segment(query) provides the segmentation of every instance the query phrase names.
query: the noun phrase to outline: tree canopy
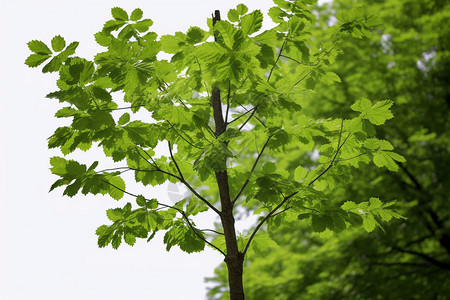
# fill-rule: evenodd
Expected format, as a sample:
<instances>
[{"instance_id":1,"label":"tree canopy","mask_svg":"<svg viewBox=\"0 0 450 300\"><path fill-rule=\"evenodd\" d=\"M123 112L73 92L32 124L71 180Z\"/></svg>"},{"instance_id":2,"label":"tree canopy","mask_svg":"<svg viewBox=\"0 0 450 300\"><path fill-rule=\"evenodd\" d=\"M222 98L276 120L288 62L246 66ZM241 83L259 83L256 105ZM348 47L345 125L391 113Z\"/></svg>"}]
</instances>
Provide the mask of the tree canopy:
<instances>
[{"instance_id":1,"label":"tree canopy","mask_svg":"<svg viewBox=\"0 0 450 300\"><path fill-rule=\"evenodd\" d=\"M394 221L385 226L383 231L375 231L369 234L355 230L347 230L335 235L321 236L312 233L305 223L295 225L282 223L275 231L269 231L269 235L277 244L257 255L248 258L244 279L247 299L448 299L450 283L450 212L448 190L450 179L448 169L450 157L449 86L450 47L448 23L450 7L445 1L357 1L335 0L332 5L318 6L319 22L312 35L319 36L330 23L341 17L340 12L350 6L360 5L378 16L377 24L369 37L362 39L345 38L341 46L342 51L332 68L342 82L328 87L320 83L302 104L303 110L324 118L350 113L348 107L354 98L365 97L372 99L392 99L395 118L378 131L380 138L389 140L406 159L399 167L399 173L387 172L372 165L358 171L346 188L334 189L332 202L337 204L354 198L356 203L368 196L376 196L387 201L397 200L399 211L408 219ZM210 292L211 299L226 299L223 293L224 282L223 271L219 267L213 280L218 284Z\"/></svg>"}]
</instances>

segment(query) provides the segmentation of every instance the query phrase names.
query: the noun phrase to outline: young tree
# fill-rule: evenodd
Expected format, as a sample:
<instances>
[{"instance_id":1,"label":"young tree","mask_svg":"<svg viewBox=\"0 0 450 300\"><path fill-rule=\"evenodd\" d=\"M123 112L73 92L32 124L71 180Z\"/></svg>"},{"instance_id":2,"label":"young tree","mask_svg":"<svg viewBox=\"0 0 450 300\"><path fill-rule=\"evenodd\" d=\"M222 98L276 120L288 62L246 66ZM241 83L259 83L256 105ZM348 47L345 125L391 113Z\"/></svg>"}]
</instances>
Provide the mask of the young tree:
<instances>
[{"instance_id":1,"label":"young tree","mask_svg":"<svg viewBox=\"0 0 450 300\"><path fill-rule=\"evenodd\" d=\"M156 33L148 31L153 21L142 18L143 12L136 8L130 15L119 7L112 8L113 19L106 22L102 30L95 34L96 42L108 49L96 55L93 62L76 56L77 41L68 45L60 35L51 39L51 48L37 39L27 43L32 53L26 60L27 66L36 67L51 59L42 69L44 73L59 72L58 90L47 95L67 105L56 112L56 117L73 119L69 126L59 127L49 139L49 148L60 148L64 156L78 149L86 151L94 144L117 164L99 170L97 161L88 166L60 157L51 157L52 173L60 177L50 189L65 186L63 195L88 194L109 194L113 199L134 198L136 204L107 210L107 215L113 224L99 226L96 232L99 246L118 248L122 240L132 246L138 237L151 240L158 231L165 231L164 240L168 250L177 244L185 252L200 252L207 245L222 254L227 267L230 299L244 299L242 276L246 254L272 246L268 235L259 230L263 227L274 228L282 222L308 220L315 231L341 231L351 225L361 225L369 232L381 223L400 216L390 208L393 202L383 204L377 197L358 203L347 201L336 206L327 200L342 183L351 180L351 170L370 163L396 170L396 161L404 162L404 158L392 151L393 147L389 142L375 138L375 127L392 118L391 101L385 100L374 103L364 98L356 101L351 107L355 117L316 119L301 110L301 103L307 100L317 81L332 84L341 80L330 68L339 52L339 44L345 35L368 36L373 18L362 9L354 9L344 14L338 24L327 29L320 41L310 35L316 19L310 8L315 1L296 1L274 0L276 5L268 13L277 26L261 32L263 14L258 10L251 12L242 3L227 13L228 20L222 20L218 10L208 22L208 31L193 26L185 33L179 32L159 38ZM165 182L182 183L190 192L190 196L174 205L126 189L122 174L129 171L134 172L136 182L154 186ZM259 219L254 229L246 236L235 231L235 217L242 207L252 208ZM195 225L194 216L209 211L217 216L219 223L214 230L201 230ZM126 109L133 113L147 112L147 118L132 121L129 111L116 118L116 113ZM320 149L319 167L308 165L313 149ZM167 156L155 156L155 147L166 144ZM119 107L112 95L122 96L128 107ZM161 51L172 55L170 61L158 59L157 54ZM292 160L279 160L284 156Z\"/></svg>"}]
</instances>

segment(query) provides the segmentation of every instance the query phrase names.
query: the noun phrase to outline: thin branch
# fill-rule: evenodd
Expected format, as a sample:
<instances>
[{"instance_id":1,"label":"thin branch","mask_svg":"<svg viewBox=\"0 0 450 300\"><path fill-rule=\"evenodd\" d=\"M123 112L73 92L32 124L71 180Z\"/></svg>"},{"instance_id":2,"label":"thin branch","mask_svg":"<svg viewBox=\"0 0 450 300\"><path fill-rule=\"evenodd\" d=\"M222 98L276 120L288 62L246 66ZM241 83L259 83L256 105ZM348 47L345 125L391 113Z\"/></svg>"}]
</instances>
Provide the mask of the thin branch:
<instances>
[{"instance_id":1,"label":"thin branch","mask_svg":"<svg viewBox=\"0 0 450 300\"><path fill-rule=\"evenodd\" d=\"M248 110L244 113L234 119L227 123L227 125L228 125L236 121L250 112L256 108L254 106L252 109Z\"/></svg>"},{"instance_id":2,"label":"thin branch","mask_svg":"<svg viewBox=\"0 0 450 300\"><path fill-rule=\"evenodd\" d=\"M239 128L238 130L240 131L247 123L254 115L257 109L257 106L256 106L252 108L253 110L250 115L245 121Z\"/></svg>"},{"instance_id":3,"label":"thin branch","mask_svg":"<svg viewBox=\"0 0 450 300\"><path fill-rule=\"evenodd\" d=\"M281 47L277 58L274 64L271 69L271 70L267 79L267 81L268 83L270 79L274 69L276 66L282 53L284 47L286 43L287 37L290 34L288 33L285 38Z\"/></svg>"},{"instance_id":4,"label":"thin branch","mask_svg":"<svg viewBox=\"0 0 450 300\"><path fill-rule=\"evenodd\" d=\"M231 83L229 79L228 89L227 102L227 107L225 117L225 125L228 125L228 116L230 105L230 99L231 87Z\"/></svg>"},{"instance_id":5,"label":"thin branch","mask_svg":"<svg viewBox=\"0 0 450 300\"><path fill-rule=\"evenodd\" d=\"M274 217L292 208L292 206L288 206L290 207L287 207L281 211L272 215L272 217Z\"/></svg>"},{"instance_id":6,"label":"thin branch","mask_svg":"<svg viewBox=\"0 0 450 300\"><path fill-rule=\"evenodd\" d=\"M96 172L96 174L97 174L110 171L117 171L127 169L125 170L130 170L130 168L128 167L117 167L115 168L110 168L101 170Z\"/></svg>"},{"instance_id":7,"label":"thin branch","mask_svg":"<svg viewBox=\"0 0 450 300\"><path fill-rule=\"evenodd\" d=\"M414 175L410 172L409 171L404 165L400 163L399 165L401 169L405 172L408 177L414 184L417 190L419 190L419 191L423 189L422 185L419 182Z\"/></svg>"},{"instance_id":8,"label":"thin branch","mask_svg":"<svg viewBox=\"0 0 450 300\"><path fill-rule=\"evenodd\" d=\"M92 100L95 104L98 110L101 110L99 105L98 104L95 100L95 99L91 92L85 85L81 84L80 84L82 88L82 89L86 90L92 99Z\"/></svg>"},{"instance_id":9,"label":"thin branch","mask_svg":"<svg viewBox=\"0 0 450 300\"><path fill-rule=\"evenodd\" d=\"M145 107L147 105L145 104L141 105L138 105L126 107L124 107L113 109L109 109L105 108L99 110L103 111L115 111L129 109L141 107Z\"/></svg>"},{"instance_id":10,"label":"thin branch","mask_svg":"<svg viewBox=\"0 0 450 300\"><path fill-rule=\"evenodd\" d=\"M185 142L194 147L198 149L204 149L204 148L197 146L190 142L184 137L180 134L173 124L172 124L167 120L166 120L171 127L170 129L173 129Z\"/></svg>"},{"instance_id":11,"label":"thin branch","mask_svg":"<svg viewBox=\"0 0 450 300\"><path fill-rule=\"evenodd\" d=\"M421 263L416 263L398 262L389 263L381 262L374 262L370 264L372 265L379 266L385 266L389 267L394 266L402 266L421 267L430 266L429 264Z\"/></svg>"},{"instance_id":12,"label":"thin branch","mask_svg":"<svg viewBox=\"0 0 450 300\"><path fill-rule=\"evenodd\" d=\"M233 206L234 204L240 196L249 182L251 176L257 164L265 149L268 143L272 136L269 136L263 147L258 155L258 156L253 165L249 175L238 193L233 200L232 202Z\"/></svg>"},{"instance_id":13,"label":"thin branch","mask_svg":"<svg viewBox=\"0 0 450 300\"><path fill-rule=\"evenodd\" d=\"M199 229L204 232L205 231L209 231L220 235L224 235L224 233L220 232L210 229Z\"/></svg>"},{"instance_id":14,"label":"thin branch","mask_svg":"<svg viewBox=\"0 0 450 300\"><path fill-rule=\"evenodd\" d=\"M249 110L244 106L241 104L235 99L234 100L237 104L238 102L238 105L242 107L246 112L250 112L250 111L255 108L253 108ZM254 117L265 127L266 127L265 123L260 119L256 116Z\"/></svg>"},{"instance_id":15,"label":"thin branch","mask_svg":"<svg viewBox=\"0 0 450 300\"><path fill-rule=\"evenodd\" d=\"M208 241L201 235L200 235L190 222L185 213L185 212L179 209L175 208L176 209L182 214L189 226L199 238L209 245L214 248L220 252L226 257L226 254L219 248L214 245Z\"/></svg>"},{"instance_id":16,"label":"thin branch","mask_svg":"<svg viewBox=\"0 0 450 300\"><path fill-rule=\"evenodd\" d=\"M292 193L284 198L273 210L269 212L263 220L258 224L248 240L243 252L242 252L244 257L245 255L251 242L258 231L265 222L282 206L291 198L296 195L300 191L295 191L297 192Z\"/></svg>"},{"instance_id":17,"label":"thin branch","mask_svg":"<svg viewBox=\"0 0 450 300\"><path fill-rule=\"evenodd\" d=\"M289 91L290 91L296 87L297 85L298 84L304 80L311 72L311 70L309 71L299 80L293 85Z\"/></svg>"},{"instance_id":18,"label":"thin branch","mask_svg":"<svg viewBox=\"0 0 450 300\"><path fill-rule=\"evenodd\" d=\"M308 207L302 206L301 207L301 208L313 211L318 213L320 212L316 209Z\"/></svg>"},{"instance_id":19,"label":"thin branch","mask_svg":"<svg viewBox=\"0 0 450 300\"><path fill-rule=\"evenodd\" d=\"M327 168L322 171L319 175L308 184L308 186L310 186L317 180L327 172L333 165L339 152L348 139L351 135L353 133L349 133L349 134L343 142L344 143L340 144L343 128L343 120L342 118L341 125L338 141L338 146L335 154L333 158Z\"/></svg>"},{"instance_id":20,"label":"thin branch","mask_svg":"<svg viewBox=\"0 0 450 300\"><path fill-rule=\"evenodd\" d=\"M291 60L301 65L310 66L315 66L319 64L320 62L320 60L315 63L309 64L301 62L295 59L288 56L282 55L280 56Z\"/></svg>"},{"instance_id":21,"label":"thin branch","mask_svg":"<svg viewBox=\"0 0 450 300\"><path fill-rule=\"evenodd\" d=\"M185 180L183 175L182 174L182 173L174 157L172 152L171 145L170 141L167 141L168 143L169 150L171 158L175 165L181 178L184 181Z\"/></svg>"},{"instance_id":22,"label":"thin branch","mask_svg":"<svg viewBox=\"0 0 450 300\"><path fill-rule=\"evenodd\" d=\"M400 252L405 253L406 253L418 256L430 263L438 267L446 270L450 270L450 264L446 262L439 261L426 254L423 253L404 249L396 247L394 249Z\"/></svg>"}]
</instances>

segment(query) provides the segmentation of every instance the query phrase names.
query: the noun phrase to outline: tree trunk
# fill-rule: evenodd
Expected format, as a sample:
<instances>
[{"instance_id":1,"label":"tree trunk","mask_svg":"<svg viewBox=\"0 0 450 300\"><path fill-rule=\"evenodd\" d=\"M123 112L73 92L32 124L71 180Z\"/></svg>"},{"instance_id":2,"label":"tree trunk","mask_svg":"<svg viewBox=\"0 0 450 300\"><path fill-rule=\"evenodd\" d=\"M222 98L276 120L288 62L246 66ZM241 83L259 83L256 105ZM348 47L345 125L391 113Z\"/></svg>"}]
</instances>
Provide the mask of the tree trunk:
<instances>
[{"instance_id":1,"label":"tree trunk","mask_svg":"<svg viewBox=\"0 0 450 300\"><path fill-rule=\"evenodd\" d=\"M235 221L233 213L233 204L230 197L227 170L220 172L215 172L216 179L218 184L221 206L221 222L223 227L226 244L226 253L225 261L228 271L228 277L230 293L230 300L244 300L244 294L242 277L243 275L243 264L244 258L243 253L239 252L235 229ZM213 113L215 124L215 136L217 137L226 131L227 125L224 120L222 110L222 106L220 94L220 89L214 86L211 97L211 105L213 109ZM217 9L213 16L213 26L220 18L220 13Z\"/></svg>"}]
</instances>

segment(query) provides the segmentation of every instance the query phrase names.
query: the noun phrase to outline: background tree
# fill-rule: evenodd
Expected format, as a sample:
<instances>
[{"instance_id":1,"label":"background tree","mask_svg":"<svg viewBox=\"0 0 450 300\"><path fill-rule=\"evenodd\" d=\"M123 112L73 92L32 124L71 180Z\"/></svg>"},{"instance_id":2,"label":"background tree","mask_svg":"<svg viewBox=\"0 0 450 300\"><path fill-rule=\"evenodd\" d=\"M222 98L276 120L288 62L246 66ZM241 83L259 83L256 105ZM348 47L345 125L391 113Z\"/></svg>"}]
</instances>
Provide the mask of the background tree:
<instances>
[{"instance_id":1,"label":"background tree","mask_svg":"<svg viewBox=\"0 0 450 300\"><path fill-rule=\"evenodd\" d=\"M64 156L78 149L86 151L94 145L102 148L112 166L98 167L98 160L89 166L60 157L51 157L52 173L60 177L50 189L65 186L64 195L87 194L109 194L113 199L134 198L137 204L107 210L107 216L114 223L97 228L98 246L118 248L123 240L133 246L137 238L152 239L158 231L165 231L164 238L168 250L176 245L186 252L201 252L207 244L224 256L231 299L244 299L242 279L244 260L248 251L259 252L271 244L268 234L257 234L262 227L275 228L280 224L310 220L315 231L341 231L351 224L360 225L370 232L383 221L401 217L391 207L395 202L382 203L377 197L358 202L335 203L331 201L337 188L351 179L351 171L374 161L376 165L394 171L398 169L395 161L404 162L404 157L394 152L391 142L375 138L375 128L394 116L390 113L391 101L383 100L375 103L363 98L351 105L353 118L315 118L307 111L301 112L301 104L318 81L330 84L341 81L330 69L339 51L339 44L348 33L357 37L367 36L373 23L371 15L360 9L350 10L341 22L314 38L309 31L314 28L316 18L308 5L316 1L276 1L269 14L277 26L261 33L262 15L258 10L248 13L247 7L241 4L227 13L228 21L221 20L218 10L208 22L209 31L192 26L186 34L179 32L158 38L156 33L148 31L153 21L143 18L143 12L136 8L130 15L119 7L112 8L112 17L95 36L97 42L108 49L96 55L93 62L73 55L79 43L73 42L67 46L63 37L55 36L51 41L51 47L36 39L27 44L33 53L25 60L28 66L35 67L51 59L43 66L42 72L59 72L58 91L47 95L67 105L56 112L57 118L70 118L72 123L57 129L49 139L49 148L60 148ZM127 173L134 173L134 180L145 185L158 185L167 181L182 183L191 193L189 197L172 205L156 199L126 189L124 178ZM256 226L247 236L235 231L235 215L242 206L251 209L260 217ZM193 219L200 212L208 212L219 219L216 229L198 229ZM320 149L320 166L311 166L308 151ZM160 50L173 55L170 61L158 59ZM167 147L166 156L155 152L162 145ZM122 97L128 107L119 107L118 95Z\"/></svg>"},{"instance_id":2,"label":"background tree","mask_svg":"<svg viewBox=\"0 0 450 300\"><path fill-rule=\"evenodd\" d=\"M450 283L450 254L449 250L450 214L448 191L450 184L448 168L450 158L449 85L450 44L448 27L450 6L444 1L357 1L335 0L332 5L319 7L320 21L313 33L316 37L334 20L347 17L341 13L344 8L360 5L378 16L379 23L369 39L353 39L346 37L341 45L342 52L333 68L342 82L331 87L318 84L308 99L301 103L305 110L318 117L329 117L349 113L348 104L355 98L394 99L393 111L397 117L379 131L380 137L391 141L406 159L397 174L371 166L359 173L345 189L335 189L333 202L340 203L348 199L363 199L369 195L388 200L398 199L402 214L409 220L392 222L385 227L385 232L366 233L348 230L337 235L320 238L310 232L305 222L298 226L282 226L269 234L281 247L264 251L261 256L249 257L245 280L248 299L448 299ZM225 281L221 269L216 269L217 277L212 279L223 283L210 291L211 298L218 299Z\"/></svg>"}]
</instances>

